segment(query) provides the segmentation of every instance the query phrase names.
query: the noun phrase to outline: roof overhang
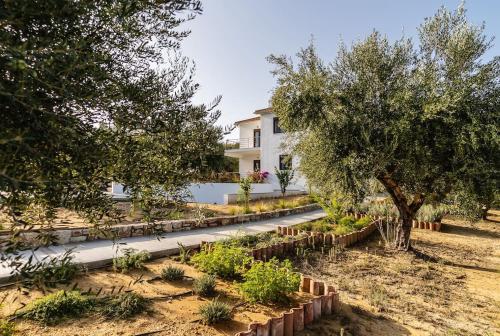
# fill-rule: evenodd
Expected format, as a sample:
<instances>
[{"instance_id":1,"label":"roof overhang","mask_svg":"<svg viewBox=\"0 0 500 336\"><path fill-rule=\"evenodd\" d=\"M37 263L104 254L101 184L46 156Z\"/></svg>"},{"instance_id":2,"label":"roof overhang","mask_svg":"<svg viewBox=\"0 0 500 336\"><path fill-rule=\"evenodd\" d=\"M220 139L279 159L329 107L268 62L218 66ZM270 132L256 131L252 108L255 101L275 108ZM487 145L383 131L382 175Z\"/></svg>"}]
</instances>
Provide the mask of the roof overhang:
<instances>
[{"instance_id":1,"label":"roof overhang","mask_svg":"<svg viewBox=\"0 0 500 336\"><path fill-rule=\"evenodd\" d=\"M253 113L256 114L260 115L265 114L272 113L272 109L271 107L267 107L267 108L257 110Z\"/></svg>"},{"instance_id":2,"label":"roof overhang","mask_svg":"<svg viewBox=\"0 0 500 336\"><path fill-rule=\"evenodd\" d=\"M254 117L250 118L241 120L235 122L234 124L237 125L248 122L256 121L260 120L260 117Z\"/></svg>"}]
</instances>

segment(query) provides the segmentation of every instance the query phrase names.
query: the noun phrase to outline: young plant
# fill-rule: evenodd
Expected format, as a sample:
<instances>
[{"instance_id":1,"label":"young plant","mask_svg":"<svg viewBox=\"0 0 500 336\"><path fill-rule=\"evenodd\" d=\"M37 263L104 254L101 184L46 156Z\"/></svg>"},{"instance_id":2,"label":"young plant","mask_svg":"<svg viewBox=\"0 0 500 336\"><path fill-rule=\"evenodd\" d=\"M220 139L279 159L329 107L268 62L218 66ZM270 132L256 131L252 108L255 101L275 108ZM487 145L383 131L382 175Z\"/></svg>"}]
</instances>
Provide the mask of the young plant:
<instances>
[{"instance_id":1,"label":"young plant","mask_svg":"<svg viewBox=\"0 0 500 336\"><path fill-rule=\"evenodd\" d=\"M251 262L251 258L247 254L244 248L232 245L228 246L222 243L216 243L211 246L206 246L198 253L193 256L191 260L197 267L206 272L217 275L223 278L234 278L238 276L243 268Z\"/></svg>"},{"instance_id":2,"label":"young plant","mask_svg":"<svg viewBox=\"0 0 500 336\"><path fill-rule=\"evenodd\" d=\"M252 178L250 177L240 178L239 186L240 188L238 192L239 196L239 201L243 203L244 213L248 213L251 211L249 205L250 198L250 194L252 189L251 182L252 184Z\"/></svg>"},{"instance_id":3,"label":"young plant","mask_svg":"<svg viewBox=\"0 0 500 336\"><path fill-rule=\"evenodd\" d=\"M58 323L62 318L80 316L90 311L94 305L94 300L82 295L79 291L58 291L35 300L29 304L18 313L22 317L44 323L48 325Z\"/></svg>"},{"instance_id":4,"label":"young plant","mask_svg":"<svg viewBox=\"0 0 500 336\"><path fill-rule=\"evenodd\" d=\"M113 267L115 271L119 271L123 273L127 273L130 269L143 269L146 261L150 259L150 255L148 251L135 252L138 250L131 248L125 248L124 251L124 255L120 257L113 258Z\"/></svg>"},{"instance_id":5,"label":"young plant","mask_svg":"<svg viewBox=\"0 0 500 336\"><path fill-rule=\"evenodd\" d=\"M110 319L125 319L129 317L133 316L145 310L146 309L148 300L139 294L132 292L118 294L105 300L102 307L100 311L103 316Z\"/></svg>"},{"instance_id":6,"label":"young plant","mask_svg":"<svg viewBox=\"0 0 500 336\"><path fill-rule=\"evenodd\" d=\"M184 271L182 268L170 265L168 266L162 270L161 275L162 279L168 281L178 281L183 279L184 277Z\"/></svg>"},{"instance_id":7,"label":"young plant","mask_svg":"<svg viewBox=\"0 0 500 336\"><path fill-rule=\"evenodd\" d=\"M14 335L15 329L15 324L12 322L7 321L2 319L1 321L0 319L0 336L10 336Z\"/></svg>"},{"instance_id":8,"label":"young plant","mask_svg":"<svg viewBox=\"0 0 500 336\"><path fill-rule=\"evenodd\" d=\"M19 275L22 280L24 286L29 287L36 287L40 288L53 287L57 284L63 283L67 283L75 277L76 277L81 270L79 266L73 263L73 250L67 250L60 256L43 258L40 262L30 262L23 266Z\"/></svg>"},{"instance_id":9,"label":"young plant","mask_svg":"<svg viewBox=\"0 0 500 336\"><path fill-rule=\"evenodd\" d=\"M229 305L220 301L217 298L199 307L199 312L202 316L203 322L207 324L213 324L222 321L229 320L231 317L231 309Z\"/></svg>"},{"instance_id":10,"label":"young plant","mask_svg":"<svg viewBox=\"0 0 500 336\"><path fill-rule=\"evenodd\" d=\"M186 247L186 246L179 242L177 242L177 243L179 250L179 261L184 264L189 262L191 253L191 249L187 248Z\"/></svg>"},{"instance_id":11,"label":"young plant","mask_svg":"<svg viewBox=\"0 0 500 336\"><path fill-rule=\"evenodd\" d=\"M294 272L290 261L286 260L281 263L274 257L269 262L254 262L249 270L243 274L244 282L240 285L240 289L243 294L249 301L254 302L266 303L273 302L282 302L286 300L288 294L298 290L300 282L300 275Z\"/></svg>"},{"instance_id":12,"label":"young plant","mask_svg":"<svg viewBox=\"0 0 500 336\"><path fill-rule=\"evenodd\" d=\"M206 274L196 279L195 280L193 284L193 292L198 295L206 297L213 296L216 292L215 288L216 286L216 280L215 276L207 274Z\"/></svg>"},{"instance_id":13,"label":"young plant","mask_svg":"<svg viewBox=\"0 0 500 336\"><path fill-rule=\"evenodd\" d=\"M280 186L280 190L283 197L285 196L286 192L287 189L293 180L295 174L295 170L294 169L284 170L279 170L276 166L275 168L275 174L278 180Z\"/></svg>"}]
</instances>

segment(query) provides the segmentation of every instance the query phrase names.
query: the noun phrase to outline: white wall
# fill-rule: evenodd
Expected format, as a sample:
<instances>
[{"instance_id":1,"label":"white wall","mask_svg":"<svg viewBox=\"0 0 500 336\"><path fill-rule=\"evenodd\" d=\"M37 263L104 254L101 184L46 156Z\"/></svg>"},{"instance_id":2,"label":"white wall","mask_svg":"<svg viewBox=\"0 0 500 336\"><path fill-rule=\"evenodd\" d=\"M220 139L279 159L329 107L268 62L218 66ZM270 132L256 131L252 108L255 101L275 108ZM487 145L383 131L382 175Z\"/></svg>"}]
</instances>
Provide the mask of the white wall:
<instances>
[{"instance_id":1,"label":"white wall","mask_svg":"<svg viewBox=\"0 0 500 336\"><path fill-rule=\"evenodd\" d=\"M260 120L255 120L257 121L242 122L244 123L239 124L239 139L243 141L245 141L244 142L241 147L242 148L252 148L253 146L254 129L259 129L261 128L261 124Z\"/></svg>"},{"instance_id":2,"label":"white wall","mask_svg":"<svg viewBox=\"0 0 500 336\"><path fill-rule=\"evenodd\" d=\"M220 204L224 204L228 194L234 195L238 193L239 187L239 183L195 183L197 184L192 184L187 188L192 195L192 199L188 201L201 203ZM272 185L267 183L257 183L252 185L251 194L267 194L271 195L273 193L274 189ZM123 193L123 187L120 183L112 182L112 196L115 198L124 198L128 196L128 193Z\"/></svg>"},{"instance_id":3,"label":"white wall","mask_svg":"<svg viewBox=\"0 0 500 336\"><path fill-rule=\"evenodd\" d=\"M194 184L189 187L189 189L193 196L193 201L200 203L220 204L224 204L225 200L225 195L232 194L237 194L239 189L239 183L204 183L202 184ZM262 194L273 193L273 185L266 183L262 183L260 184L252 184L251 194Z\"/></svg>"},{"instance_id":4,"label":"white wall","mask_svg":"<svg viewBox=\"0 0 500 336\"><path fill-rule=\"evenodd\" d=\"M279 155L290 154L281 148L281 144L285 137L284 133L274 133L273 124L273 118L276 117L274 113L267 113L261 115L261 159L262 170L271 173L267 181L272 184L277 191L279 188L279 183L274 173L275 167L279 168ZM305 190L305 179L296 171L293 185L289 187L291 191L293 189ZM299 165L299 158L294 157L292 161L292 167L296 169Z\"/></svg>"}]
</instances>

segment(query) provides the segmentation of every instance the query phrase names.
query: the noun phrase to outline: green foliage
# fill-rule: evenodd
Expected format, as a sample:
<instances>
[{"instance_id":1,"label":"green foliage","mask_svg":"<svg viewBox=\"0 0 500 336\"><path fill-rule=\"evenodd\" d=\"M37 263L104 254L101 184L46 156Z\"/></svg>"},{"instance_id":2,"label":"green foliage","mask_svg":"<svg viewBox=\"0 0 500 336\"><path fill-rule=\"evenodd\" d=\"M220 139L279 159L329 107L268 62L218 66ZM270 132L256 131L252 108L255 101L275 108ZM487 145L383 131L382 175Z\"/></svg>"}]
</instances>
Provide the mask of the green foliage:
<instances>
[{"instance_id":1,"label":"green foliage","mask_svg":"<svg viewBox=\"0 0 500 336\"><path fill-rule=\"evenodd\" d=\"M236 246L230 246L220 243L216 243L210 246L206 246L198 253L193 256L191 260L196 266L202 270L211 274L217 275L223 278L234 278L238 276L243 268L251 262L251 259L244 248Z\"/></svg>"},{"instance_id":2,"label":"green foliage","mask_svg":"<svg viewBox=\"0 0 500 336\"><path fill-rule=\"evenodd\" d=\"M269 303L270 302L281 302L285 300L288 294L298 290L300 282L300 275L294 272L290 261L286 260L281 263L274 257L269 262L254 262L249 270L243 275L244 281L240 286L241 291L246 298L253 302Z\"/></svg>"},{"instance_id":3,"label":"green foliage","mask_svg":"<svg viewBox=\"0 0 500 336\"><path fill-rule=\"evenodd\" d=\"M322 208L325 212L327 217L331 222L335 223L343 216L346 211L348 206L344 200L337 194L332 193L329 198L318 195L313 195L314 199Z\"/></svg>"},{"instance_id":4,"label":"green foliage","mask_svg":"<svg viewBox=\"0 0 500 336\"><path fill-rule=\"evenodd\" d=\"M216 298L210 302L204 304L199 307L199 312L202 316L203 322L207 324L213 324L222 321L229 320L231 317L231 309L229 305L220 301Z\"/></svg>"},{"instance_id":5,"label":"green foliage","mask_svg":"<svg viewBox=\"0 0 500 336\"><path fill-rule=\"evenodd\" d=\"M293 227L300 230L309 231L321 232L325 233L330 231L334 229L334 226L327 220L316 220L318 221L302 223L295 226Z\"/></svg>"},{"instance_id":6,"label":"green foliage","mask_svg":"<svg viewBox=\"0 0 500 336\"><path fill-rule=\"evenodd\" d=\"M392 204L385 202L379 203L381 202L376 202L378 203L373 203L369 204L367 212L370 216L378 217L376 216L387 217L398 217L399 215L397 208Z\"/></svg>"},{"instance_id":7,"label":"green foliage","mask_svg":"<svg viewBox=\"0 0 500 336\"><path fill-rule=\"evenodd\" d=\"M184 271L182 268L170 265L169 265L161 271L161 275L162 279L169 281L175 281L182 280L184 277Z\"/></svg>"},{"instance_id":8,"label":"green foliage","mask_svg":"<svg viewBox=\"0 0 500 336\"><path fill-rule=\"evenodd\" d=\"M2 1L0 32L0 108L2 114L0 133L0 190L2 205L17 228L31 229L23 220L22 214L33 204L43 206L47 218L56 207L63 207L76 211L94 225L120 220L109 195L102 192L111 180L123 183L134 199L139 201L145 220L154 221L154 207L166 203L165 192L174 200L186 197L185 187L203 172L207 156L218 151L223 130L215 124L220 114L216 109L219 98L209 105L196 105L191 101L199 86L193 82L194 69L190 61L178 53L182 39L190 33L179 26L202 11L199 0L147 1L130 2L121 0L97 1L48 0L35 6L31 0ZM18 248L11 243L2 245L2 250Z\"/></svg>"},{"instance_id":9,"label":"green foliage","mask_svg":"<svg viewBox=\"0 0 500 336\"><path fill-rule=\"evenodd\" d=\"M113 267L115 271L119 271L123 273L126 273L132 269L143 269L146 261L150 259L150 254L146 251L135 252L138 251L132 248L127 248L123 250L123 256L113 258Z\"/></svg>"},{"instance_id":10,"label":"green foliage","mask_svg":"<svg viewBox=\"0 0 500 336\"><path fill-rule=\"evenodd\" d=\"M448 211L446 206L442 205L437 206L429 205L423 205L419 210L416 217L419 221L433 222L440 221L447 211Z\"/></svg>"},{"instance_id":11,"label":"green foliage","mask_svg":"<svg viewBox=\"0 0 500 336\"><path fill-rule=\"evenodd\" d=\"M81 268L77 265L73 263L73 250L66 250L61 256L51 257L44 257L42 260L34 262L30 259L28 263L21 269L18 275L23 283L24 286L29 287L37 287L42 289L48 287L53 287L58 284L67 283L79 274Z\"/></svg>"},{"instance_id":12,"label":"green foliage","mask_svg":"<svg viewBox=\"0 0 500 336\"><path fill-rule=\"evenodd\" d=\"M0 336L10 336L14 335L15 329L15 324L12 322L7 321L2 319L1 321L0 319Z\"/></svg>"},{"instance_id":13,"label":"green foliage","mask_svg":"<svg viewBox=\"0 0 500 336\"><path fill-rule=\"evenodd\" d=\"M148 300L139 294L133 292L124 293L118 294L106 299L105 300L100 308L100 313L107 318L112 319L125 319L135 315L144 311L147 307Z\"/></svg>"},{"instance_id":14,"label":"green foliage","mask_svg":"<svg viewBox=\"0 0 500 336\"><path fill-rule=\"evenodd\" d=\"M455 12L442 8L419 27L419 45L414 47L411 40L405 38L392 42L377 31L350 46L342 45L336 58L331 64L323 64L312 44L299 52L297 66L286 56L270 56L269 60L276 65L277 86L271 99L273 111L280 119L280 126L296 136L295 153L301 156L300 170L315 188L325 193L338 190L360 201L369 189L370 180L377 179L389 193L404 222L399 231L397 247L406 250L409 246L411 220L427 198L438 201L455 192L491 195L489 190L498 190L498 172L500 168L499 106L500 88L500 62L496 57L488 61L484 58L492 40L485 36L483 26L475 26L468 21L464 9L461 5ZM474 184L489 186L491 188L474 188Z\"/></svg>"},{"instance_id":15,"label":"green foliage","mask_svg":"<svg viewBox=\"0 0 500 336\"><path fill-rule=\"evenodd\" d=\"M244 213L250 213L251 211L249 205L250 198L250 194L252 189L251 183L253 181L251 177L245 177L240 179L238 195L239 201L243 203Z\"/></svg>"},{"instance_id":16,"label":"green foliage","mask_svg":"<svg viewBox=\"0 0 500 336\"><path fill-rule=\"evenodd\" d=\"M216 292L215 287L216 289L216 279L214 275L206 274L198 278L193 282L193 292L198 295L206 297L213 296Z\"/></svg>"},{"instance_id":17,"label":"green foliage","mask_svg":"<svg viewBox=\"0 0 500 336\"><path fill-rule=\"evenodd\" d=\"M94 301L88 297L84 296L78 291L59 291L53 294L49 294L30 303L18 313L25 318L41 322L48 325L57 323L62 319L68 317L78 317L88 312L94 305Z\"/></svg>"},{"instance_id":18,"label":"green foliage","mask_svg":"<svg viewBox=\"0 0 500 336\"><path fill-rule=\"evenodd\" d=\"M177 243L179 251L179 258L178 258L181 263L187 263L190 259L191 253L191 249L185 247L182 243L178 242Z\"/></svg>"},{"instance_id":19,"label":"green foliage","mask_svg":"<svg viewBox=\"0 0 500 336\"><path fill-rule=\"evenodd\" d=\"M279 170L276 166L275 169L275 174L278 180L280 187L281 192L283 196L285 196L286 190L293 180L295 174L295 170L294 169L286 170Z\"/></svg>"}]
</instances>

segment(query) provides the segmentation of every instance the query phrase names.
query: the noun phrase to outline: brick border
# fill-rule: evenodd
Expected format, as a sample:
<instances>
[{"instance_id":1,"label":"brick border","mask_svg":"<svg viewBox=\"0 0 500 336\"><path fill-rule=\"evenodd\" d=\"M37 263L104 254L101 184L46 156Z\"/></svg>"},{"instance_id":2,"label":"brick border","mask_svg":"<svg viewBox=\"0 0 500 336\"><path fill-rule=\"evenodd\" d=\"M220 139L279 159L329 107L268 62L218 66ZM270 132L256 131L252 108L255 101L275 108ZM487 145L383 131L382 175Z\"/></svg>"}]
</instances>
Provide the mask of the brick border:
<instances>
[{"instance_id":1,"label":"brick border","mask_svg":"<svg viewBox=\"0 0 500 336\"><path fill-rule=\"evenodd\" d=\"M281 217L303 213L320 209L318 204L314 203L290 209L280 209L266 212L229 216L213 217L207 218L200 222L193 219L172 220L158 221L153 224L139 223L127 224L112 226L104 233L96 233L92 228L86 227L81 227L46 230L33 230L29 232L23 232L19 235L27 242L34 240L41 232L49 232L57 237L57 244L62 244L98 240L109 240L123 238L192 230L200 228L224 226ZM0 233L0 242L9 236L9 231L4 231Z\"/></svg>"},{"instance_id":2,"label":"brick border","mask_svg":"<svg viewBox=\"0 0 500 336\"><path fill-rule=\"evenodd\" d=\"M283 336L292 336L297 332L304 330L305 326L319 320L323 317L337 313L340 309L340 303L339 292L332 286L324 282L315 280L301 274L301 282L298 292L309 293L315 296L311 300L296 307L292 308L287 312L283 312L280 316L270 318L265 322L258 323L254 322L250 323L247 331L239 332L234 336L258 336L262 335Z\"/></svg>"}]
</instances>

